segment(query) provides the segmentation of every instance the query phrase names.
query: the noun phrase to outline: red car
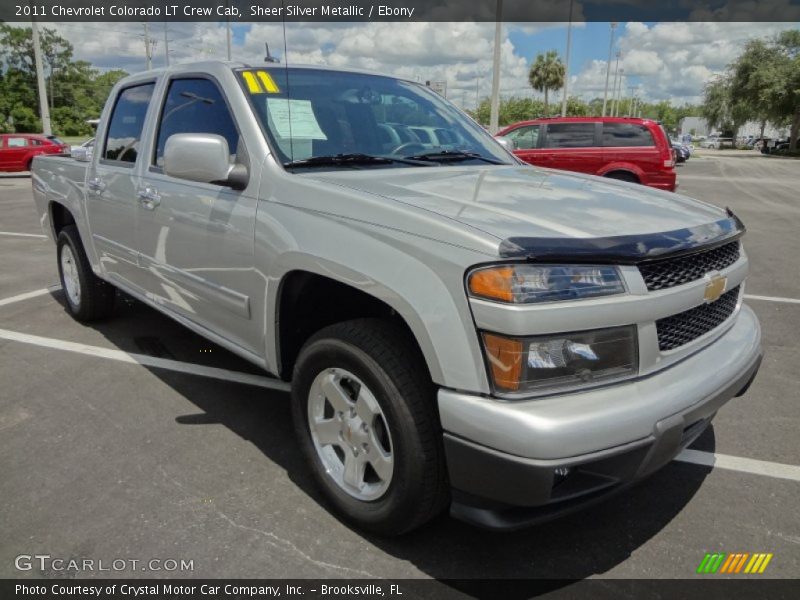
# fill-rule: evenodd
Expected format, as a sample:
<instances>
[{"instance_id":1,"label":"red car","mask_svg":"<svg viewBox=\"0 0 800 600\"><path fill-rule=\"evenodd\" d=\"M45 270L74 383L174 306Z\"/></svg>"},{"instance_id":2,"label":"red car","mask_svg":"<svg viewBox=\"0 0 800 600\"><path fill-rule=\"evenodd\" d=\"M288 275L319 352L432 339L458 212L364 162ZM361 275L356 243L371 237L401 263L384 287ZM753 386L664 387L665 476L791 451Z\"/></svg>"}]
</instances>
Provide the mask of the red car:
<instances>
[{"instance_id":1,"label":"red car","mask_svg":"<svg viewBox=\"0 0 800 600\"><path fill-rule=\"evenodd\" d=\"M37 134L1 134L0 139L0 172L11 172L30 171L33 157L40 154L63 154L69 152L69 146L54 136L48 136Z\"/></svg>"},{"instance_id":2,"label":"red car","mask_svg":"<svg viewBox=\"0 0 800 600\"><path fill-rule=\"evenodd\" d=\"M639 118L557 117L537 119L514 124L500 131L497 135L513 141L513 153L524 161L537 166L574 171L638 183L672 192L676 189L675 158L674 153L666 133L658 122Z\"/></svg>"}]
</instances>

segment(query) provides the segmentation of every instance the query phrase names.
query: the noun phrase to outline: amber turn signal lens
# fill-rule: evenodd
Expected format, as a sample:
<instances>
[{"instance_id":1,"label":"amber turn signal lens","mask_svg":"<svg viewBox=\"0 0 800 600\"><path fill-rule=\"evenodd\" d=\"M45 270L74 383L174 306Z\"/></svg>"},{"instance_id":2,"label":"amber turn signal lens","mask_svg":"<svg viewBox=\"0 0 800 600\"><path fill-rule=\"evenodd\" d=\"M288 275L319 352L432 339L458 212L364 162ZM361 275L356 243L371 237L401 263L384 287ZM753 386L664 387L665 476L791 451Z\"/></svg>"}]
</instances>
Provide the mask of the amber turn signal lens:
<instances>
[{"instance_id":1,"label":"amber turn signal lens","mask_svg":"<svg viewBox=\"0 0 800 600\"><path fill-rule=\"evenodd\" d=\"M512 283L514 275L514 267L499 267L479 270L472 273L469 278L469 289L472 294L476 296L495 299L507 302L513 302L514 297L513 294Z\"/></svg>"},{"instance_id":2,"label":"amber turn signal lens","mask_svg":"<svg viewBox=\"0 0 800 600\"><path fill-rule=\"evenodd\" d=\"M515 391L519 389L522 369L522 341L484 333L483 336L484 346L491 369L492 377L496 388L508 391Z\"/></svg>"}]
</instances>

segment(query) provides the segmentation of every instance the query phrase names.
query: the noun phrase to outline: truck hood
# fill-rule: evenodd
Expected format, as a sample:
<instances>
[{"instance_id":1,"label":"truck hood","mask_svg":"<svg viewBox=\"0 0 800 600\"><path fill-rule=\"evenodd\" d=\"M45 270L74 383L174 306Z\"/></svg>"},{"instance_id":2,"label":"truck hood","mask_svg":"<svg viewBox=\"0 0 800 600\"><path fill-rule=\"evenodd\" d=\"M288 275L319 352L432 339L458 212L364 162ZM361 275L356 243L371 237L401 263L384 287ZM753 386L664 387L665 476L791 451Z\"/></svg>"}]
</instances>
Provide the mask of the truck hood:
<instances>
[{"instance_id":1,"label":"truck hood","mask_svg":"<svg viewBox=\"0 0 800 600\"><path fill-rule=\"evenodd\" d=\"M307 175L323 182L377 195L447 217L503 240L511 238L600 238L643 235L689 229L715 223L727 217L722 209L673 193L656 190L643 186L566 172L522 166L438 167L326 171Z\"/></svg>"}]
</instances>

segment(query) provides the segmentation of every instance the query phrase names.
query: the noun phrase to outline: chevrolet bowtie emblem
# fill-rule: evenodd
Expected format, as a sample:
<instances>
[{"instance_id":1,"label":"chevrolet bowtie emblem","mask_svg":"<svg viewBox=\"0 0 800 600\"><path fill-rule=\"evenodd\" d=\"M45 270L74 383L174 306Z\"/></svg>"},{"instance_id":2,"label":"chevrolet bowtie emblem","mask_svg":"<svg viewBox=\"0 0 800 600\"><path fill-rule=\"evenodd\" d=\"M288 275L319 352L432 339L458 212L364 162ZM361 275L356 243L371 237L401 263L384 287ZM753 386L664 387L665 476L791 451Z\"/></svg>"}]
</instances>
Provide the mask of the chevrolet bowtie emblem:
<instances>
[{"instance_id":1,"label":"chevrolet bowtie emblem","mask_svg":"<svg viewBox=\"0 0 800 600\"><path fill-rule=\"evenodd\" d=\"M716 301L725 292L727 285L727 278L719 275L714 275L706 285L704 292L704 300L708 303Z\"/></svg>"}]
</instances>

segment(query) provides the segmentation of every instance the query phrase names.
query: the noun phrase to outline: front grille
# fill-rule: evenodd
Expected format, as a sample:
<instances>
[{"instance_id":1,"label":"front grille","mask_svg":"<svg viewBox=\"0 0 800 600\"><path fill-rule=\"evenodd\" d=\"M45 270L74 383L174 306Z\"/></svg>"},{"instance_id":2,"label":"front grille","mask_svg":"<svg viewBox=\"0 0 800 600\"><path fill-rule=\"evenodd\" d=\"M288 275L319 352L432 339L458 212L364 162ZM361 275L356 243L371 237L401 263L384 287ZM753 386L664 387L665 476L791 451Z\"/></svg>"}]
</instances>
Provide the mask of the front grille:
<instances>
[{"instance_id":1,"label":"front grille","mask_svg":"<svg viewBox=\"0 0 800 600\"><path fill-rule=\"evenodd\" d=\"M717 300L709 304L701 305L691 309L656 321L659 349L663 351L672 350L690 342L711 331L728 319L734 312L738 300L740 285L724 294Z\"/></svg>"},{"instance_id":2,"label":"front grille","mask_svg":"<svg viewBox=\"0 0 800 600\"><path fill-rule=\"evenodd\" d=\"M739 241L734 241L710 250L672 259L665 259L640 265L639 269L649 291L660 290L684 284L701 278L710 271L720 271L736 262L740 256L740 246Z\"/></svg>"}]
</instances>

